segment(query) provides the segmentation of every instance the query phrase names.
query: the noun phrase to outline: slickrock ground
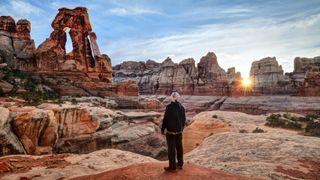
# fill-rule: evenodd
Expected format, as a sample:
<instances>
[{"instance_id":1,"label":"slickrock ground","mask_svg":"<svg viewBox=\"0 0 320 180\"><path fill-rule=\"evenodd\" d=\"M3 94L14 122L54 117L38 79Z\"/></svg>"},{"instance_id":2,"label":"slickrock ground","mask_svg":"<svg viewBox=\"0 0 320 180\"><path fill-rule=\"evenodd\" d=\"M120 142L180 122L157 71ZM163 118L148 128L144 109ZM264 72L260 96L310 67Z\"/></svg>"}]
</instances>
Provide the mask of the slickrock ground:
<instances>
[{"instance_id":1,"label":"slickrock ground","mask_svg":"<svg viewBox=\"0 0 320 180\"><path fill-rule=\"evenodd\" d=\"M127 166L142 163L149 162L155 163L160 162L152 158L148 157L125 151L118 150L112 149L106 149L104 150L96 151L92 153L80 155L74 154L64 154L54 155L36 156L20 155L8 156L0 158L0 178L4 180L11 180L23 178L36 180L39 179L62 179L71 177L76 176L81 176L90 174L94 174Z\"/></svg>"},{"instance_id":2,"label":"slickrock ground","mask_svg":"<svg viewBox=\"0 0 320 180\"><path fill-rule=\"evenodd\" d=\"M249 114L263 114L275 112L294 112L302 114L309 114L320 113L320 97L306 97L284 96L244 96L238 97L216 96L190 96L182 94L180 100L187 110L187 112L193 111L198 113L203 111L214 110L234 111L243 112ZM164 98L163 103L165 105L171 102L170 101L169 97L163 96L148 96L151 97L156 97L160 100Z\"/></svg>"},{"instance_id":3,"label":"slickrock ground","mask_svg":"<svg viewBox=\"0 0 320 180\"><path fill-rule=\"evenodd\" d=\"M89 175L81 177L74 178L74 180L100 180L111 179L109 180L118 179L128 179L132 180L145 179L168 180L166 179L185 180L215 180L213 179L220 180L243 180L247 178L217 170L215 170L198 166L186 164L183 169L175 173L165 172L162 168L166 165L163 163L145 163L143 164L139 164L133 165L126 167L105 172L93 175Z\"/></svg>"},{"instance_id":4,"label":"slickrock ground","mask_svg":"<svg viewBox=\"0 0 320 180\"><path fill-rule=\"evenodd\" d=\"M296 131L278 128L272 128L264 125L265 121L266 115L250 115L238 112L216 111L207 111L198 114L192 118L192 124L187 127L184 132L185 158L186 165L185 169L175 174L165 173L162 168L167 165L167 162L163 162L144 156L124 151L110 149L97 151L89 154L80 155L74 154L67 154L40 156L28 156L24 155L8 156L0 158L0 171L2 179L18 179L21 177L36 179L59 179L77 177L81 179L169 179L241 179L241 177L249 178L274 179L319 179L320 171L320 138L307 136L303 136L301 131ZM148 140L141 138L137 140L135 148L142 147L138 144L157 144L157 136L152 137ZM252 133L257 127L264 130L264 133ZM298 114L292 114L298 116Z\"/></svg>"},{"instance_id":5,"label":"slickrock ground","mask_svg":"<svg viewBox=\"0 0 320 180\"><path fill-rule=\"evenodd\" d=\"M201 144L204 139L210 135L214 133L224 132L229 131L229 128L227 124L221 120L220 120L216 118L212 118L212 114L208 113L202 113L193 117L193 123L184 130L183 139L184 153L187 153L191 151Z\"/></svg>"},{"instance_id":6,"label":"slickrock ground","mask_svg":"<svg viewBox=\"0 0 320 180\"><path fill-rule=\"evenodd\" d=\"M303 136L301 132L297 131L268 127L264 125L266 116L264 115L249 115L237 112L213 111L207 111L199 114L194 117L194 124L198 121L207 121L218 122L222 121L231 131L218 133L215 131L201 143L201 141L198 142L199 147L186 154L185 159L190 163L214 169L219 169L239 175L260 177L266 179L282 179L286 178L293 179L320 179L320 171L319 167L320 161L320 138L316 137ZM264 130L264 133L251 133L257 127ZM248 132L246 133L240 133L240 130ZM214 114L219 118L212 118ZM194 143L193 140L185 140L190 142ZM200 132L203 128L198 127ZM222 125L217 124L217 128Z\"/></svg>"}]
</instances>

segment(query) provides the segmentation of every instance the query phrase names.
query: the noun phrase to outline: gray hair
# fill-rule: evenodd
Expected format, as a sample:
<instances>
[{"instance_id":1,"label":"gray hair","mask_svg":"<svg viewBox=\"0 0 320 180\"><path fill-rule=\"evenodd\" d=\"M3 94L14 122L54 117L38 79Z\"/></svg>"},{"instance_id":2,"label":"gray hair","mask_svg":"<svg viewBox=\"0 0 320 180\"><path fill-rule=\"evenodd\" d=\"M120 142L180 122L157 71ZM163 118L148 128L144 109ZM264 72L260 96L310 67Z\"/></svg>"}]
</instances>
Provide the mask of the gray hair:
<instances>
[{"instance_id":1,"label":"gray hair","mask_svg":"<svg viewBox=\"0 0 320 180\"><path fill-rule=\"evenodd\" d=\"M171 97L175 98L179 98L180 96L181 95L177 92L172 92Z\"/></svg>"}]
</instances>

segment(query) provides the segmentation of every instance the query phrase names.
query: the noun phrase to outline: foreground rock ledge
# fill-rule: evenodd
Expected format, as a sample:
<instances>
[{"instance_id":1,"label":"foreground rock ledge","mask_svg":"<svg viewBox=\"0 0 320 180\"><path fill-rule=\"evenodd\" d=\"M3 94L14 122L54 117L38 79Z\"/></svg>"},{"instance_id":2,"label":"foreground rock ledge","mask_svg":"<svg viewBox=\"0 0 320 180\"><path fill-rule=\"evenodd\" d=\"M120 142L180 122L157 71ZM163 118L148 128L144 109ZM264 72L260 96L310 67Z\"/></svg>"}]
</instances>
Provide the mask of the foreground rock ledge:
<instances>
[{"instance_id":1,"label":"foreground rock ledge","mask_svg":"<svg viewBox=\"0 0 320 180\"><path fill-rule=\"evenodd\" d=\"M228 180L238 180L251 179L247 177L243 177L224 172L219 170L215 170L193 165L189 164L186 164L183 169L176 172L177 173L164 172L163 167L167 165L163 163L144 163L142 164L137 164L126 167L105 172L97 174L73 178L73 180L94 180L117 179L126 179L130 180L147 179L155 179L159 180L174 179L188 180L199 179L203 180L207 179L213 180L211 179Z\"/></svg>"}]
</instances>

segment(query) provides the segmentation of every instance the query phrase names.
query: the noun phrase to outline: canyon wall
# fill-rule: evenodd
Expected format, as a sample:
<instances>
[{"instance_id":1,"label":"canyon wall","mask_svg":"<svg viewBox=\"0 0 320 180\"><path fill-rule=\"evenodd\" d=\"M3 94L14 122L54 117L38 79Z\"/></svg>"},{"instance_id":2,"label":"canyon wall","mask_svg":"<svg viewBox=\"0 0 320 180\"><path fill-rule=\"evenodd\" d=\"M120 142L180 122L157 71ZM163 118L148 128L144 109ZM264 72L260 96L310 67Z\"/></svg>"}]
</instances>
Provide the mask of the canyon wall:
<instances>
[{"instance_id":1,"label":"canyon wall","mask_svg":"<svg viewBox=\"0 0 320 180\"><path fill-rule=\"evenodd\" d=\"M252 84L244 85L240 72L236 72L235 67L229 68L227 72L219 66L216 55L210 51L207 55L202 57L196 67L194 58L184 59L179 63L175 63L169 58L165 59L162 63L158 63L152 60L145 62L126 61L113 67L113 71L114 81L118 82L129 79L135 81L139 87L140 94L159 94L168 95L174 90L186 95L200 95L204 96L213 95L233 96L260 95L289 95L312 96L320 96L319 78L320 74L320 57L310 58L295 58L294 63L294 72L284 74L282 67L278 62L275 57L267 57L253 62L250 71L250 78Z\"/></svg>"},{"instance_id":2,"label":"canyon wall","mask_svg":"<svg viewBox=\"0 0 320 180\"><path fill-rule=\"evenodd\" d=\"M230 95L236 92L234 87L238 87L239 82L241 79L241 75L239 72L235 72L235 68L231 68L229 72L226 72L219 66L216 55L211 51L207 55L203 56L197 66L196 66L194 58L190 58L183 60L179 63L175 63L169 58L165 59L162 63L158 63L152 60L145 62L126 61L113 67L113 71L114 81L117 82L130 79L136 81L139 87L140 94L169 94L173 91L177 91L182 94L197 95ZM241 94L241 90L238 88L238 94Z\"/></svg>"}]
</instances>

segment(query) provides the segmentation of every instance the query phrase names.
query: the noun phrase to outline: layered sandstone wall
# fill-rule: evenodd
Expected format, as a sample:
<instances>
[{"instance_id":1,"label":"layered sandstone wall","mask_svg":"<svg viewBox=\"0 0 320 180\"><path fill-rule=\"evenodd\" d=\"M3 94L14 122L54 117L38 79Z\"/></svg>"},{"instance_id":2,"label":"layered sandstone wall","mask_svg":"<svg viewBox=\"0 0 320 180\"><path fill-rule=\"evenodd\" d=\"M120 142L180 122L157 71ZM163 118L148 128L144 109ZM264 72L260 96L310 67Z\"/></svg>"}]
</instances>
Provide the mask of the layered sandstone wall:
<instances>
[{"instance_id":1,"label":"layered sandstone wall","mask_svg":"<svg viewBox=\"0 0 320 180\"><path fill-rule=\"evenodd\" d=\"M202 57L200 61L196 66L194 58L183 59L180 63L175 63L169 58L165 59L162 63L158 63L149 59L146 63L142 62L127 61L113 68L114 81L116 82L129 79L137 82L141 94L169 94L173 91L177 91L183 94L198 95L228 95L230 90L228 87L228 75L218 64L216 55L210 51L207 55ZM241 79L241 75L239 73L232 78L236 79Z\"/></svg>"}]
</instances>

